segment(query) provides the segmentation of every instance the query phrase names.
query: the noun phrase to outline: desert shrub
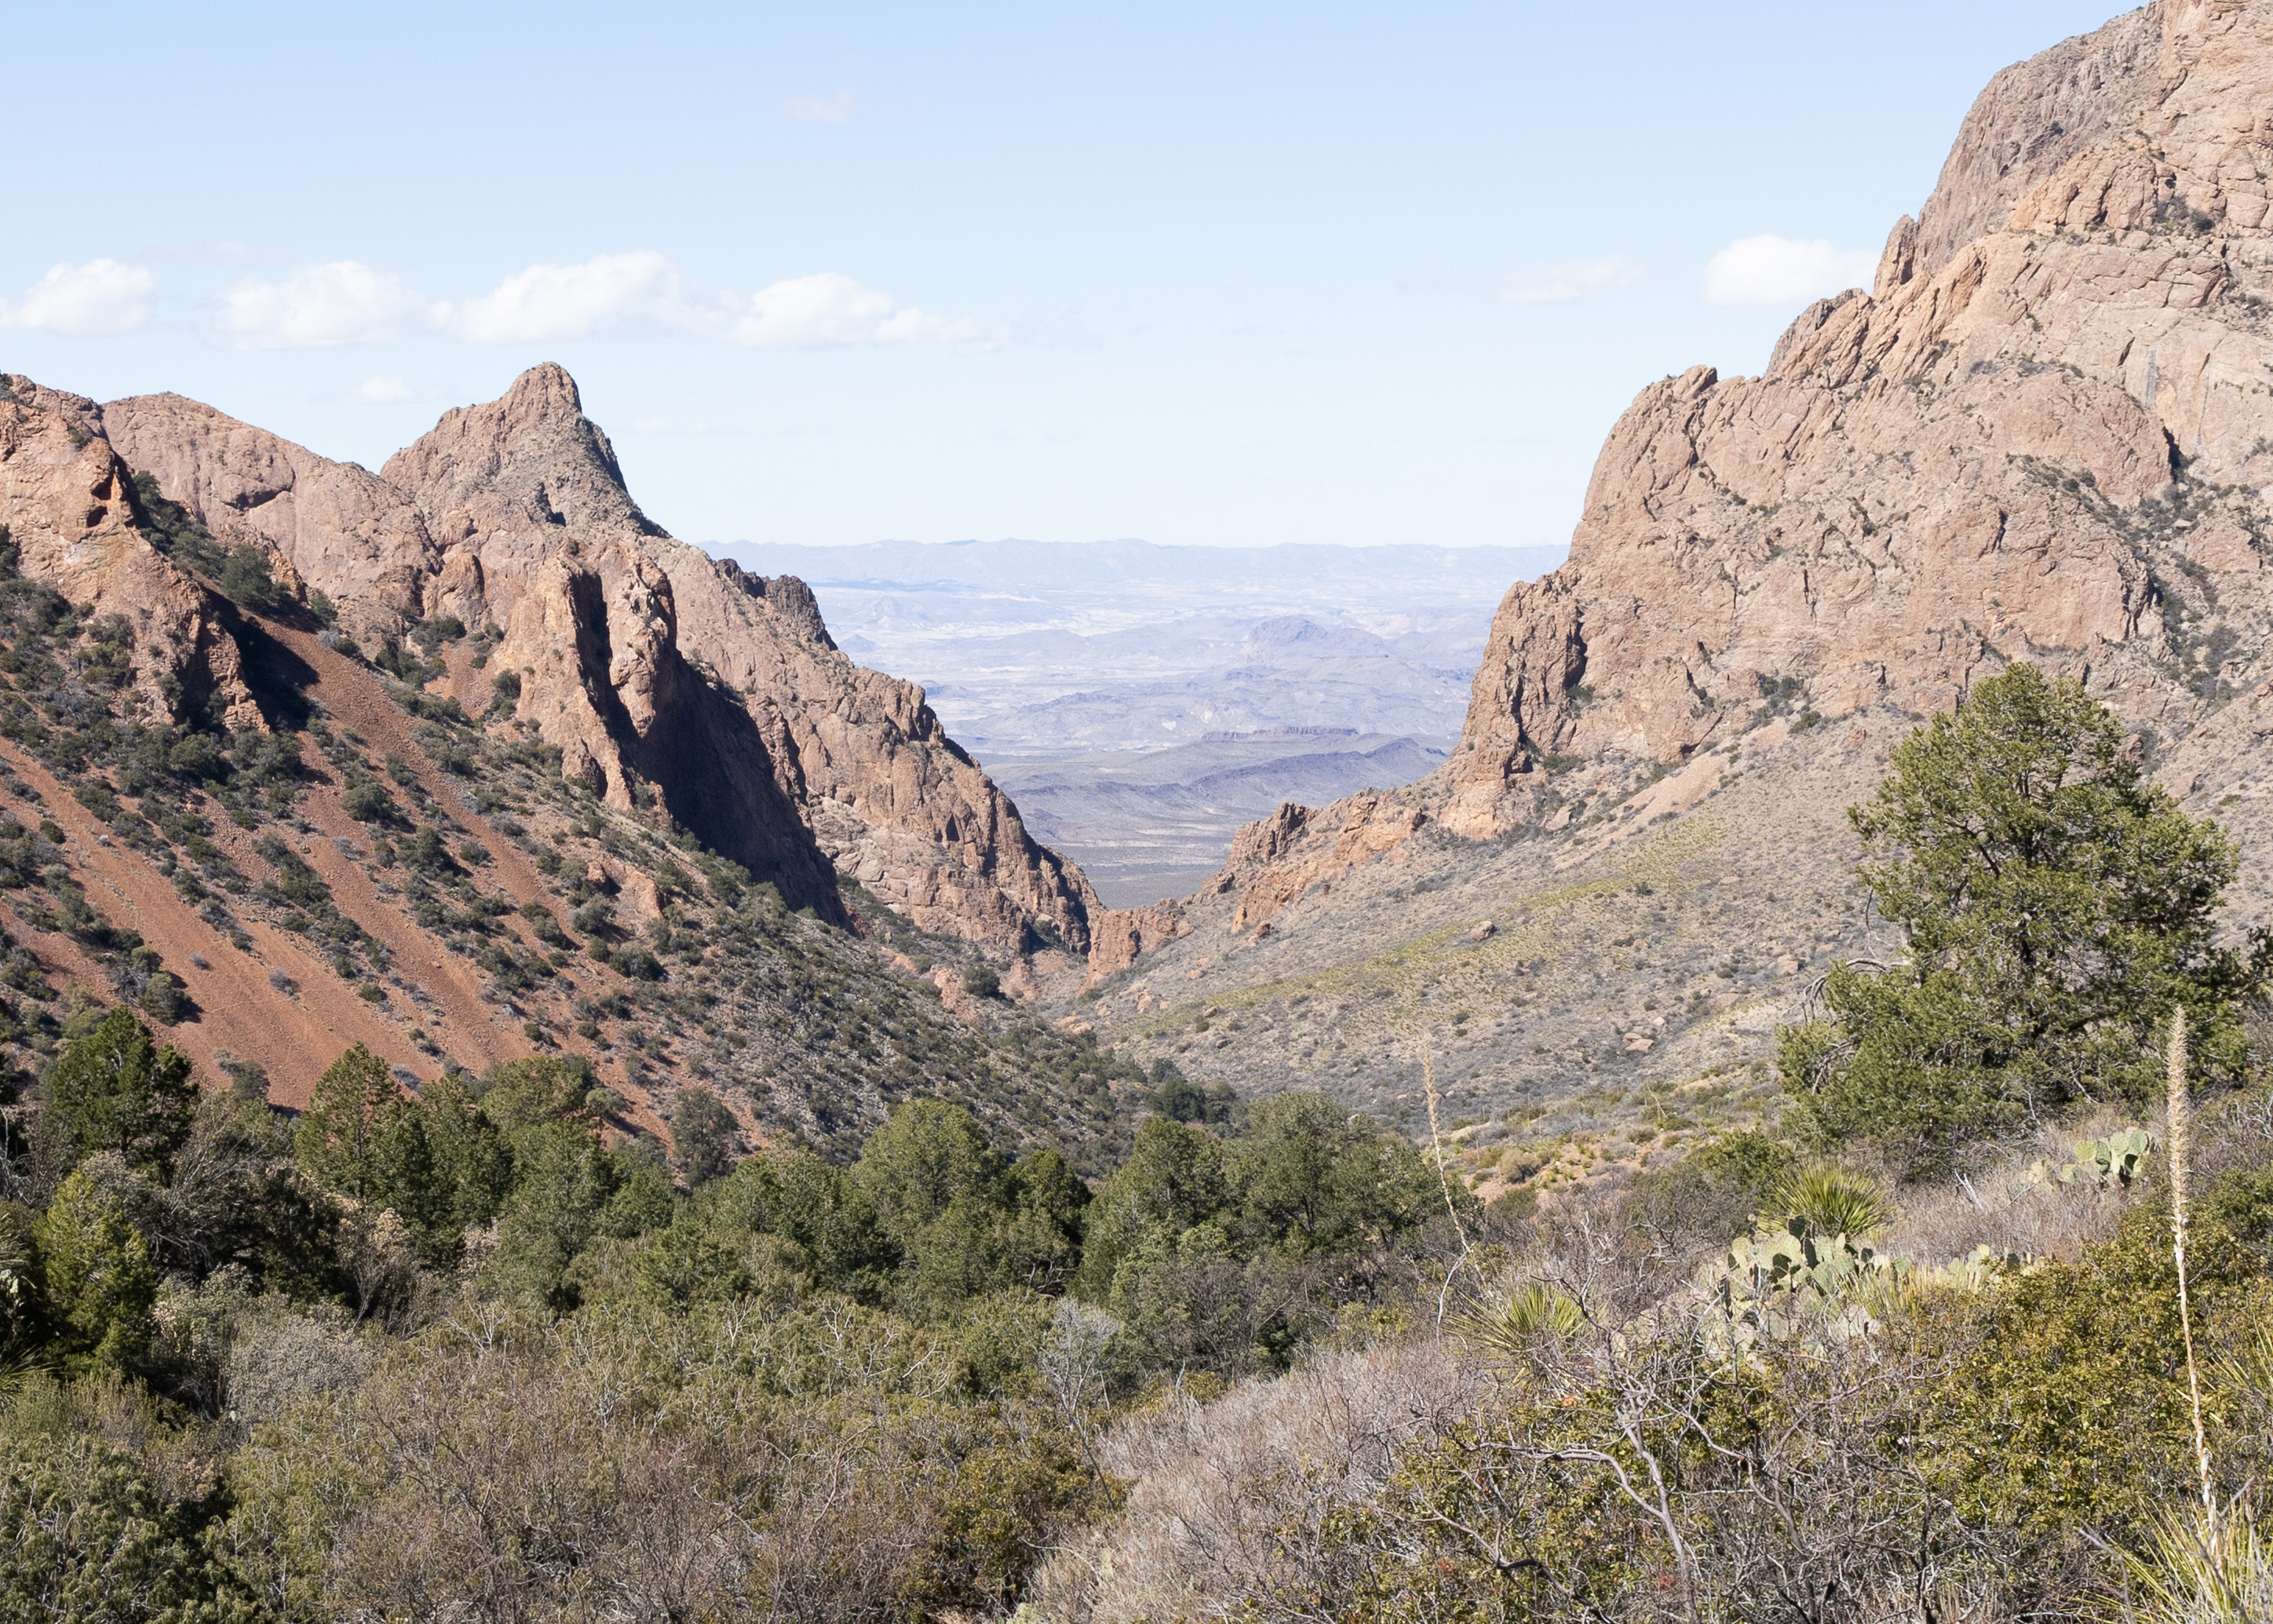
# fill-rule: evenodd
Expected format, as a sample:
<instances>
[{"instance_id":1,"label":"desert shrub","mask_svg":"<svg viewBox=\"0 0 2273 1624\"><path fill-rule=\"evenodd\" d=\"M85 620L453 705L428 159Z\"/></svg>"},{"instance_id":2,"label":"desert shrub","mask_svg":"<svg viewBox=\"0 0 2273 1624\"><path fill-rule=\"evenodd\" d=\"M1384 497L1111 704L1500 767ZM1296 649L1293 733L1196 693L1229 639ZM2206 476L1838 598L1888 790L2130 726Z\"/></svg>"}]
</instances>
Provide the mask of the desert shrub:
<instances>
[{"instance_id":1,"label":"desert shrub","mask_svg":"<svg viewBox=\"0 0 2273 1624\"><path fill-rule=\"evenodd\" d=\"M698 1186L731 1171L739 1139L739 1127L731 1110L709 1089L694 1086L680 1089L670 1122L677 1162L690 1187Z\"/></svg>"},{"instance_id":2,"label":"desert shrub","mask_svg":"<svg viewBox=\"0 0 2273 1624\"><path fill-rule=\"evenodd\" d=\"M213 1610L214 1578L193 1534L131 1452L94 1439L35 1435L14 1437L0 1457L0 1616L76 1624L157 1624L228 1615Z\"/></svg>"},{"instance_id":3,"label":"desert shrub","mask_svg":"<svg viewBox=\"0 0 2273 1624\"><path fill-rule=\"evenodd\" d=\"M267 552L258 545L248 543L231 547L221 560L215 580L223 593L244 606L262 612L274 611L288 601L287 596L272 577Z\"/></svg>"},{"instance_id":4,"label":"desert shrub","mask_svg":"<svg viewBox=\"0 0 2273 1624\"><path fill-rule=\"evenodd\" d=\"M1635 1178L1624 1203L1625 1220L1686 1247L1725 1242L1746 1232L1794 1162L1796 1154L1788 1145L1755 1131L1722 1135L1663 1169L1654 1169Z\"/></svg>"},{"instance_id":5,"label":"desert shrub","mask_svg":"<svg viewBox=\"0 0 2273 1624\"><path fill-rule=\"evenodd\" d=\"M392 798L379 782L372 778L359 776L349 779L341 795L341 808L349 817L364 823L385 823L395 815L395 808Z\"/></svg>"}]
</instances>

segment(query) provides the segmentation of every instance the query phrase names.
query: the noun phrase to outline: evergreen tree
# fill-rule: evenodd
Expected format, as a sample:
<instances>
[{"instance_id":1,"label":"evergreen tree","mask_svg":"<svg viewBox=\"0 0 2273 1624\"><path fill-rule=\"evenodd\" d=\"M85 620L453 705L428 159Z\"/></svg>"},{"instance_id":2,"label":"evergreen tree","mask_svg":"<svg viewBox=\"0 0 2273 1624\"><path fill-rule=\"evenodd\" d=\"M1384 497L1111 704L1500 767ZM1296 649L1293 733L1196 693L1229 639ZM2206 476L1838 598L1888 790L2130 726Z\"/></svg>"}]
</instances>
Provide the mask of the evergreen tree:
<instances>
[{"instance_id":1,"label":"evergreen tree","mask_svg":"<svg viewBox=\"0 0 2273 1624\"><path fill-rule=\"evenodd\" d=\"M131 1165L169 1178L174 1154L188 1135L199 1101L189 1059L169 1046L160 1048L133 1012L121 1005L109 1011L86 1034L72 1041L48 1073L43 1091L41 1128L67 1169L100 1149L116 1151Z\"/></svg>"},{"instance_id":2,"label":"evergreen tree","mask_svg":"<svg viewBox=\"0 0 2273 1624\"><path fill-rule=\"evenodd\" d=\"M424 1137L410 1126L416 1111L394 1079L387 1064L360 1042L352 1045L321 1075L298 1124L295 1151L297 1161L321 1188L363 1201L384 1200L409 1169L400 1164L423 1159L408 1141Z\"/></svg>"},{"instance_id":3,"label":"evergreen tree","mask_svg":"<svg viewBox=\"0 0 2273 1624\"><path fill-rule=\"evenodd\" d=\"M48 1314L71 1365L131 1373L144 1362L154 1330L151 1313L156 1299L158 1278L145 1237L134 1229L113 1194L82 1169L65 1180L38 1222L36 1237Z\"/></svg>"},{"instance_id":4,"label":"evergreen tree","mask_svg":"<svg viewBox=\"0 0 2273 1624\"><path fill-rule=\"evenodd\" d=\"M731 1110L708 1088L691 1085L679 1090L671 1121L675 1159L690 1188L698 1187L732 1170L740 1128Z\"/></svg>"},{"instance_id":5,"label":"evergreen tree","mask_svg":"<svg viewBox=\"0 0 2273 1624\"><path fill-rule=\"evenodd\" d=\"M1937 717L1895 749L1892 772L1869 804L1849 809L1868 858L1857 873L1882 914L1907 934L1907 951L1890 964L1835 964L1823 987L1827 1018L1786 1031L1779 1053L1784 1083L1824 1140L1879 1139L1915 1170L1941 1162L1969 1135L2010 1126L2073 1100L2119 1098L2143 1106L2160 1085L2155 1036L2179 1004L2200 1036L2199 1072L2213 1079L2237 1079L2247 1055L2241 1018L2273 968L2273 942L2259 932L2246 952L2217 942L2214 913L2238 866L2234 844L2212 821L2189 819L2166 792L2144 777L2118 719L2074 680L2048 680L2034 665L2018 665L1973 689L1955 715Z\"/></svg>"}]
</instances>

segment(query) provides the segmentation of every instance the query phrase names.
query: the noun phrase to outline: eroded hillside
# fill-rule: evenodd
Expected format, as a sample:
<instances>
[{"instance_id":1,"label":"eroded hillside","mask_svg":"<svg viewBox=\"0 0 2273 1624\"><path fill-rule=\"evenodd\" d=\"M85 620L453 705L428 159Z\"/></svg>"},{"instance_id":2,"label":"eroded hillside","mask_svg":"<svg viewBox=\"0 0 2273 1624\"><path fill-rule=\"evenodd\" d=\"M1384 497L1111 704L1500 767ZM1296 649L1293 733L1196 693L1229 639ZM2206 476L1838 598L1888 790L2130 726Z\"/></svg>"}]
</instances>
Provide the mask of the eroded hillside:
<instances>
[{"instance_id":1,"label":"eroded hillside","mask_svg":"<svg viewBox=\"0 0 2273 1624\"><path fill-rule=\"evenodd\" d=\"M123 996L161 1020L212 1082L244 1075L290 1106L349 1042L384 1055L407 1083L542 1050L584 1053L623 1097L619 1130L657 1133L679 1086L699 1082L725 1098L752 1139L784 1132L854 1143L894 1100L922 1093L965 1101L1011 1136L1095 1147L1111 1133L1111 1080L1128 1070L1089 1044L963 992L956 973L1017 914L1003 891L964 916L887 906L821 856L800 870L721 851L630 763L652 733L575 734L575 703L619 722L624 692L672 667L666 578L625 569L653 590L645 669L606 640L622 618L576 620L558 650L538 646L544 612L580 601L573 577L513 599L524 658L505 626L442 609L416 617L372 561L424 522L360 470L305 466L249 513L271 515L290 547L242 527L215 534L117 452L94 406L11 377L0 410L0 523L6 534L0 658L0 888L9 891L7 1030L15 1065L34 1070L83 1007ZM985 808L1003 800L941 739L922 734L917 700L898 755L901 799L865 823L859 802L767 801L777 851L818 850L800 812L815 805L852 846L940 802L915 758L941 756L971 827L954 829L956 854L976 863L1024 834ZM835 733L817 722L801 760L860 734L859 693L904 694L836 658ZM276 442L237 425L206 449L215 468ZM724 680L679 675L674 706L722 705ZM585 662L570 697L543 706L554 657ZM793 616L826 675L826 638L806 598ZM922 931L923 921L959 925L980 944ZM796 583L757 583L794 601ZM469 613L499 599L458 598Z\"/></svg>"}]
</instances>

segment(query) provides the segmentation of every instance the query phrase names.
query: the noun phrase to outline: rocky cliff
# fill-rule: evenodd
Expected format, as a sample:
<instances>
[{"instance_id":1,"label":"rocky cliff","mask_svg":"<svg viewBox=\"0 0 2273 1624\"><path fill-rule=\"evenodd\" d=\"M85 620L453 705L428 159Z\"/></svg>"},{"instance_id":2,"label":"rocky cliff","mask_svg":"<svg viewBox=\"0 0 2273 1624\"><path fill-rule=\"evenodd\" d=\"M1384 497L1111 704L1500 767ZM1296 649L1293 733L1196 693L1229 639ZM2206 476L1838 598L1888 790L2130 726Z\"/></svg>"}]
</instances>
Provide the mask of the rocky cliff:
<instances>
[{"instance_id":1,"label":"rocky cliff","mask_svg":"<svg viewBox=\"0 0 2273 1624\"><path fill-rule=\"evenodd\" d=\"M101 432L99 409L90 400L40 387L20 375L0 376L0 523L12 557L10 570L45 582L72 605L91 607L90 619L118 615L132 634L121 645L130 649L141 716L169 722L208 711L230 726L258 726L260 718L244 683L241 651L229 631L229 603L178 568L151 544L143 528L128 470Z\"/></svg>"},{"instance_id":2,"label":"rocky cliff","mask_svg":"<svg viewBox=\"0 0 2273 1624\"><path fill-rule=\"evenodd\" d=\"M633 502L605 433L584 417L573 380L549 365L526 372L502 400L454 411L377 474L331 461L177 395L137 397L101 407L98 425L124 460L221 539L256 539L299 580L339 605L342 627L363 643L379 647L444 616L499 640L479 671L456 665L450 680L469 705L485 707L500 672L517 676L516 725L563 751L565 770L610 806L682 826L778 887L791 904L842 918L836 873L850 875L919 927L1013 951L1053 944L1085 955L1098 905L1083 876L1029 838L1013 805L941 728L918 688L856 666L833 645L802 583L753 576L671 538Z\"/></svg>"},{"instance_id":3,"label":"rocky cliff","mask_svg":"<svg viewBox=\"0 0 2273 1624\"><path fill-rule=\"evenodd\" d=\"M407 1084L545 1052L581 1055L601 1080L615 1133L658 1135L690 1082L723 1099L751 1139L781 1132L847 1151L901 1099L957 1099L1003 1135L1094 1152L1120 1131L1114 1091L1144 1080L1077 1031L1043 1027L1019 1000L963 996L962 974L1038 938L1086 944L1086 883L1025 838L1014 809L939 731L919 691L850 665L795 580L757 581L673 543L639 515L564 373L544 368L495 405L454 415L384 477L329 461L174 396L97 405L13 376L0 377L0 1111L64 1041L114 1002L132 1004L216 1086L228 1080L296 1106L347 1044L366 1044ZM1018 960L1001 979L1031 996L1034 974ZM866 883L840 889L832 858ZM723 853L776 883L755 888Z\"/></svg>"},{"instance_id":4,"label":"rocky cliff","mask_svg":"<svg viewBox=\"0 0 2273 1624\"><path fill-rule=\"evenodd\" d=\"M2161 780L2241 838L2240 919L2273 918L2273 798L2264 781L2273 725L2273 593L2266 569L2273 527L2273 5L2164 0L1999 74L1973 107L1924 207L1893 227L1872 287L1816 303L1790 325L1758 378L1722 378L1700 366L1643 388L1602 446L1564 568L1509 591L1495 619L1459 748L1440 771L1408 787L1278 814L1243 831L1222 874L1091 1005L1103 1027L1250 1086L1325 1086L1386 1110L1416 1111L1425 1032L1449 1109L1526 1115L1586 1136L1644 1100L1662 1132L1773 1108L1764 1052L1776 1021L1816 969L1866 940L1843 808L1870 793L1894 740L2014 659L2079 677L2134 726Z\"/></svg>"},{"instance_id":5,"label":"rocky cliff","mask_svg":"<svg viewBox=\"0 0 2273 1624\"><path fill-rule=\"evenodd\" d=\"M1598 458L1565 566L1509 592L1496 616L1458 750L1442 771L1379 807L1342 803L1305 823L1379 845L1383 818L1416 814L1469 839L1631 813L1636 787L1785 714L1804 724L1947 710L1974 680L2018 658L2077 676L2168 745L2196 730L2249 673L2271 609L2259 571L2273 523L2273 9L2219 0L2164 0L1999 74L1971 109L1930 200L1892 229L1873 287L1817 303L1791 325L1760 377L1724 379L1701 366L1646 387L1613 429ZM1243 842L1219 886L1271 901L1339 861L1317 837Z\"/></svg>"}]
</instances>

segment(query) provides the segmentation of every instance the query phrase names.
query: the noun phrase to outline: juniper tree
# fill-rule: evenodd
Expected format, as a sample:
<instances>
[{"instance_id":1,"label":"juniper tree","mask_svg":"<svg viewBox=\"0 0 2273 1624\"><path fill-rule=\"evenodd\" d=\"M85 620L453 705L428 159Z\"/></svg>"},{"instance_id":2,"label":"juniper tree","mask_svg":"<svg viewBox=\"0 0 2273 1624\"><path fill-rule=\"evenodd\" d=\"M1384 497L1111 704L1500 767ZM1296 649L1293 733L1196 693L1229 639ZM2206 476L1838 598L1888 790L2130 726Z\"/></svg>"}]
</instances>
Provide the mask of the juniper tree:
<instances>
[{"instance_id":1,"label":"juniper tree","mask_svg":"<svg viewBox=\"0 0 2273 1624\"><path fill-rule=\"evenodd\" d=\"M108 1011L91 1031L71 1042L49 1071L42 1088L41 1130L66 1172L94 1151L114 1150L131 1164L170 1177L173 1155L186 1139L197 1111L198 1094L189 1058L169 1046L160 1047L131 1011L121 1005Z\"/></svg>"},{"instance_id":2,"label":"juniper tree","mask_svg":"<svg viewBox=\"0 0 2273 1624\"><path fill-rule=\"evenodd\" d=\"M2073 680L2052 680L2025 663L1976 687L1954 716L1938 716L1895 748L1891 772L1871 801L1849 811L1867 854L1857 877L1907 944L1891 963L1835 963L1822 988L1826 1017L1784 1032L1779 1055L1783 1079L1812 1129L1826 1140L1879 1139L1915 1171L1944 1160L1968 1137L2028 1121L2073 1101L2116 1100L2143 1107L2160 1081L2155 1037L2178 1005L2201 1036L2199 1076L2233 1080L2247 1059L2242 1018L2273 970L2273 938L2255 931L2243 948L2217 940L2215 913L2237 869L2236 845L2212 820L2191 818L2143 772L2119 720Z\"/></svg>"}]
</instances>

